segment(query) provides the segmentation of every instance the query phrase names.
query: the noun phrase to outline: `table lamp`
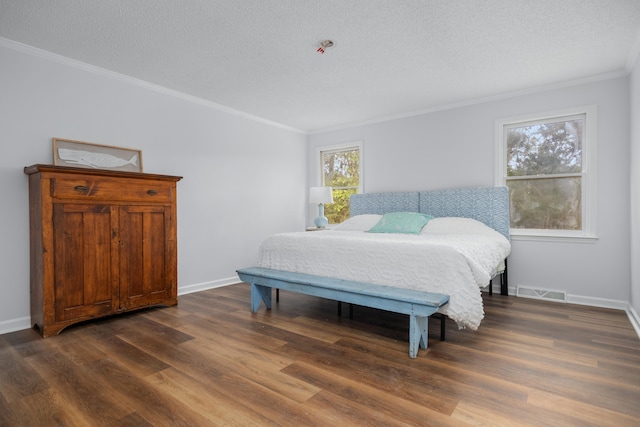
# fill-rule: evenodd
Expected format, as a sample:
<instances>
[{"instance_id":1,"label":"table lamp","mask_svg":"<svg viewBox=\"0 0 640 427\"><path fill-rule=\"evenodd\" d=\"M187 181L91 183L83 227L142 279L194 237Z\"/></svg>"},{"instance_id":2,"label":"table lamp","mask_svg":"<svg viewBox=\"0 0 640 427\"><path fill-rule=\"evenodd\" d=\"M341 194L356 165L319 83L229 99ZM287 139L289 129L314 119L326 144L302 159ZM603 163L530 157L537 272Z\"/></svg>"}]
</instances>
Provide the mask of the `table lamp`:
<instances>
[{"instance_id":1,"label":"table lamp","mask_svg":"<svg viewBox=\"0 0 640 427\"><path fill-rule=\"evenodd\" d=\"M324 205L326 204L333 203L332 187L311 187L309 194L309 203L313 203L318 205L318 217L313 221L317 228L325 228L328 224L328 219L324 215Z\"/></svg>"}]
</instances>

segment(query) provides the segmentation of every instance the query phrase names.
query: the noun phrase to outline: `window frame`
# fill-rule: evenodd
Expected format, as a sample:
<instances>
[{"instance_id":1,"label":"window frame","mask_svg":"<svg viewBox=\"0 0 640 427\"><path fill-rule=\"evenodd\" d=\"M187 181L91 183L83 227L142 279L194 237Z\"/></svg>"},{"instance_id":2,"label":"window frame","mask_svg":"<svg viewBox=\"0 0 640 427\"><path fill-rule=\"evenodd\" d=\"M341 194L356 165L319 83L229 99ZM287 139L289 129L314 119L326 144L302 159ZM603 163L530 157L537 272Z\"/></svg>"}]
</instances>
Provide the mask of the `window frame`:
<instances>
[{"instance_id":1,"label":"window frame","mask_svg":"<svg viewBox=\"0 0 640 427\"><path fill-rule=\"evenodd\" d=\"M351 141L332 145L316 147L316 160L315 162L317 169L315 176L316 186L325 186L323 167L323 153L330 152L335 152L346 151L357 148L359 152L359 167L358 171L359 175L359 182L357 190L357 194L360 194L364 192L364 158L363 141L359 140L360 141Z\"/></svg>"},{"instance_id":2,"label":"window frame","mask_svg":"<svg viewBox=\"0 0 640 427\"><path fill-rule=\"evenodd\" d=\"M598 238L596 232L596 182L597 122L597 105L588 105L574 108L519 116L499 119L495 120L495 151L496 155L495 186L507 186L507 153L506 128L511 127L531 125L541 123L545 123L583 116L584 122L582 148L582 171L578 174L581 178L582 230L558 230L510 228L510 235L513 240L573 241L578 242L593 242ZM557 174L558 178L567 174Z\"/></svg>"}]
</instances>

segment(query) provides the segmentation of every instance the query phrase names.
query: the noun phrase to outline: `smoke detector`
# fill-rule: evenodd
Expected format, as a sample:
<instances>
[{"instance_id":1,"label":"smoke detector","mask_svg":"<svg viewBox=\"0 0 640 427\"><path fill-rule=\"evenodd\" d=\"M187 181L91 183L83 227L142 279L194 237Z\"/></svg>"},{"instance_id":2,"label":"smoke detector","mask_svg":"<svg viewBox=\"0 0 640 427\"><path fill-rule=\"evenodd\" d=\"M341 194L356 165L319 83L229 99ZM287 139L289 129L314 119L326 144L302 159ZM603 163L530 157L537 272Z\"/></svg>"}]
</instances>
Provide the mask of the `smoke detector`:
<instances>
[{"instance_id":1,"label":"smoke detector","mask_svg":"<svg viewBox=\"0 0 640 427\"><path fill-rule=\"evenodd\" d=\"M320 46L317 50L320 54L324 54L325 50L326 49L333 46L334 44L334 42L330 40L324 40L320 42Z\"/></svg>"}]
</instances>

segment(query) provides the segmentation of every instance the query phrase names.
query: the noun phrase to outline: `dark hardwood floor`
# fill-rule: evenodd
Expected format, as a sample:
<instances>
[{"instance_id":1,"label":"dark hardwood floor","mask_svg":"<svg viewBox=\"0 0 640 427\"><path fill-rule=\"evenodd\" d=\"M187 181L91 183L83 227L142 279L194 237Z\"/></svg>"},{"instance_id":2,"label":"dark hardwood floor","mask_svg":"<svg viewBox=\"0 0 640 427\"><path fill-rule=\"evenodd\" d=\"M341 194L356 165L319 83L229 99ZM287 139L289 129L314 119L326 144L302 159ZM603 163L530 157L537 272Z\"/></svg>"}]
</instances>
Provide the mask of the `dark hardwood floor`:
<instances>
[{"instance_id":1,"label":"dark hardwood floor","mask_svg":"<svg viewBox=\"0 0 640 427\"><path fill-rule=\"evenodd\" d=\"M243 426L348 426L353 425L376 426L640 426L640 341L624 312L496 295L484 295L486 316L478 332L459 330L448 320L447 341L439 341L439 320L431 320L429 347L412 360L408 356L408 317L356 306L354 321L348 318L348 309L338 318L335 302L283 291L273 310L249 313L249 285L240 284L182 296L177 307L152 309L69 327L58 336L43 339L32 329L0 335L0 426L177 426L220 425Z\"/></svg>"}]
</instances>

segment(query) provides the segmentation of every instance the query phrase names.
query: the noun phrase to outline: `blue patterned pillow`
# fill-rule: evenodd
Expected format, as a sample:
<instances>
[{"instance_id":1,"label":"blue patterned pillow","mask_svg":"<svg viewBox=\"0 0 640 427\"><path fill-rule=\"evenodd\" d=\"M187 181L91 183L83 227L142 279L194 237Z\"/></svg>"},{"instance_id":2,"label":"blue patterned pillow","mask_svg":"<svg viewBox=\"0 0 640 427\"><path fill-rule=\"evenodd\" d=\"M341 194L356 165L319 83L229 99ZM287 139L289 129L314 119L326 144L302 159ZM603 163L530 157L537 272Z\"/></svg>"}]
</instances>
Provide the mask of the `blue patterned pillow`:
<instances>
[{"instance_id":1,"label":"blue patterned pillow","mask_svg":"<svg viewBox=\"0 0 640 427\"><path fill-rule=\"evenodd\" d=\"M368 232L375 233L392 233L415 234L419 234L422 229L432 217L432 216L423 213L407 212L395 212L384 214L378 223L368 230Z\"/></svg>"}]
</instances>

